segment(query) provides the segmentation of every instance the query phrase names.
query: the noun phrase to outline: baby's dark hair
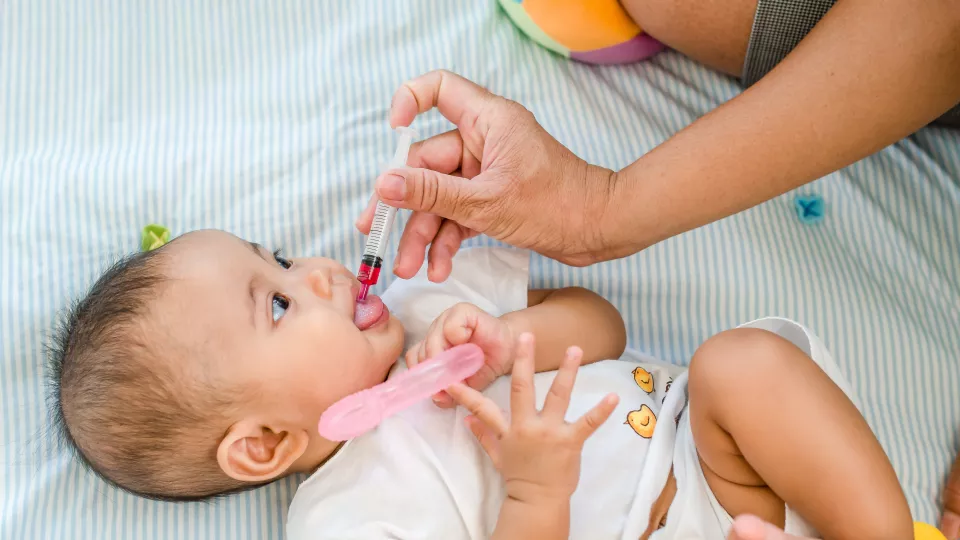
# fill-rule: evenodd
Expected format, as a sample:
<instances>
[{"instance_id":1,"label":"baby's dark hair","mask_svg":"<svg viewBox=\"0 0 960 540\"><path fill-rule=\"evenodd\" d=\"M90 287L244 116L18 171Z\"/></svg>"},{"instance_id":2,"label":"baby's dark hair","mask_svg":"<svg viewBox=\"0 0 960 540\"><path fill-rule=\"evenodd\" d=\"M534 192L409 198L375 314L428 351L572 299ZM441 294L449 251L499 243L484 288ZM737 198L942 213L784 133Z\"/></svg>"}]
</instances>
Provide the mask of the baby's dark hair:
<instances>
[{"instance_id":1,"label":"baby's dark hair","mask_svg":"<svg viewBox=\"0 0 960 540\"><path fill-rule=\"evenodd\" d=\"M143 497L173 501L196 500L243 488L220 470L216 460L216 434L205 428L209 413L217 407L202 380L184 376L167 355L189 356L167 336L163 336L152 306L169 283L164 273L169 245L157 250L128 256L111 266L95 283L83 298L73 304L59 325L49 351L49 395L55 428L63 442L86 467L110 484Z\"/></svg>"}]
</instances>

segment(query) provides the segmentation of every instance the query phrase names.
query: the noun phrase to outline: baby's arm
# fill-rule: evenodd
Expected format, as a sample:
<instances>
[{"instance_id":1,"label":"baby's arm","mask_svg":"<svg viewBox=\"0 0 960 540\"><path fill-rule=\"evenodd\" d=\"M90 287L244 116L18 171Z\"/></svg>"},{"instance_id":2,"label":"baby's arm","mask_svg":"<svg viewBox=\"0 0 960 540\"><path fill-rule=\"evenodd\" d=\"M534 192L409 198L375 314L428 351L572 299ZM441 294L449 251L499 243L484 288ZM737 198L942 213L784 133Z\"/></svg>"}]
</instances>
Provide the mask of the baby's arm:
<instances>
[{"instance_id":1,"label":"baby's arm","mask_svg":"<svg viewBox=\"0 0 960 540\"><path fill-rule=\"evenodd\" d=\"M784 522L784 502L811 524L826 539L912 539L912 519L894 470L868 425L849 399L804 352L775 334L755 329L738 329L722 333L707 341L695 354L689 371L690 423L707 482L721 504L733 516L749 512L782 527Z\"/></svg>"},{"instance_id":2,"label":"baby's arm","mask_svg":"<svg viewBox=\"0 0 960 540\"><path fill-rule=\"evenodd\" d=\"M583 365L606 359L620 358L626 344L626 333L623 318L617 309L601 296L587 289L572 287L552 290L531 290L528 294L528 308L503 315L500 319L509 325L514 337L528 331L536 337L536 372L556 370L568 347L576 346L583 350Z\"/></svg>"},{"instance_id":3,"label":"baby's arm","mask_svg":"<svg viewBox=\"0 0 960 540\"><path fill-rule=\"evenodd\" d=\"M485 356L485 366L465 382L474 389L483 390L498 377L511 373L516 337L523 333L530 333L536 337L535 367L537 372L556 370L567 348L575 346L583 350L583 364L605 359L618 358L623 352L626 340L623 320L616 308L597 294L582 288L566 288L557 290L537 290L528 292L528 307L496 318L474 305L466 303L457 304L444 312L432 323L424 340L411 347L406 356L407 366L412 366L453 346L470 343L480 346ZM454 407L454 401L442 392L434 396L434 402L441 407Z\"/></svg>"}]
</instances>

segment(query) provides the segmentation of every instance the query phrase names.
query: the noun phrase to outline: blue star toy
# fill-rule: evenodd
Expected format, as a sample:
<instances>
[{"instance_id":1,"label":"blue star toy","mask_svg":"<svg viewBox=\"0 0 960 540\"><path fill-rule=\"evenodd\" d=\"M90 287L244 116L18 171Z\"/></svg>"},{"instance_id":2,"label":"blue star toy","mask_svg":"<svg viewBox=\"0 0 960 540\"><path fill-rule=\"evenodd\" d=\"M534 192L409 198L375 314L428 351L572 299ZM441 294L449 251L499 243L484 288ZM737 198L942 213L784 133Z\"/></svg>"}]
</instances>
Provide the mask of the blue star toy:
<instances>
[{"instance_id":1,"label":"blue star toy","mask_svg":"<svg viewBox=\"0 0 960 540\"><path fill-rule=\"evenodd\" d=\"M813 224L822 220L825 214L824 202L823 198L818 195L799 195L794 200L794 205L799 219L804 223L809 224Z\"/></svg>"}]
</instances>

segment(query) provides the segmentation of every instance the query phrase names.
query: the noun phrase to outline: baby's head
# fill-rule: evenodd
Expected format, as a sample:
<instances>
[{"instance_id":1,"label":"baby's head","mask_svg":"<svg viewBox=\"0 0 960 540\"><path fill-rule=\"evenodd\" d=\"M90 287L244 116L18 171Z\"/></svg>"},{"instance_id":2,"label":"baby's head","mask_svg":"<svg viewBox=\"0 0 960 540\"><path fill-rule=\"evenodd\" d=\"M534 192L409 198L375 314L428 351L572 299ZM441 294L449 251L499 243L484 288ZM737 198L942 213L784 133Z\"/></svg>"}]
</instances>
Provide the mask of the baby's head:
<instances>
[{"instance_id":1,"label":"baby's head","mask_svg":"<svg viewBox=\"0 0 960 540\"><path fill-rule=\"evenodd\" d=\"M53 402L63 434L88 466L113 484L146 497L182 500L197 499L265 483L287 474L313 469L336 450L337 443L320 438L316 428L321 412L340 398L383 381L403 348L403 328L397 320L376 309L354 322L358 282L348 270L333 260L318 258L289 260L221 231L200 231L186 235L157 250L128 258L109 269L71 312L61 328L52 354Z\"/></svg>"}]
</instances>

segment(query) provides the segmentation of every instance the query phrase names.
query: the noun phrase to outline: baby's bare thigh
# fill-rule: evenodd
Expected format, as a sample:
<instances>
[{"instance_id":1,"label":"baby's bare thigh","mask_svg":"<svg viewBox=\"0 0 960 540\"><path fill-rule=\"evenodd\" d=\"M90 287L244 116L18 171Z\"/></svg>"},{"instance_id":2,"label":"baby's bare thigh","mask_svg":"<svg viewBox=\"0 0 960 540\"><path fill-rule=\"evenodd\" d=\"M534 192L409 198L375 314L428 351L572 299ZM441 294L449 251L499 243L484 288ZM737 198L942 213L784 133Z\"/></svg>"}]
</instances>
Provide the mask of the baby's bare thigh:
<instances>
[{"instance_id":1,"label":"baby's bare thigh","mask_svg":"<svg viewBox=\"0 0 960 540\"><path fill-rule=\"evenodd\" d=\"M782 527L786 515L784 501L776 495L743 454L736 438L744 431L763 430L763 425L755 423L750 410L743 410L741 401L745 393L757 393L763 383L762 379L776 376L776 369L771 370L769 365L778 363L786 341L772 333L755 329L737 329L724 332L708 340L695 354L689 371L690 423L704 475L711 490L729 514L751 513ZM732 422L740 429L730 429L731 411L736 415ZM762 361L765 365L764 373L759 373L756 367ZM765 406L776 407L776 403L764 400Z\"/></svg>"},{"instance_id":2,"label":"baby's bare thigh","mask_svg":"<svg viewBox=\"0 0 960 540\"><path fill-rule=\"evenodd\" d=\"M758 0L621 0L622 5L634 21L645 31L667 45L702 63L729 74L740 76L743 65Z\"/></svg>"}]
</instances>

